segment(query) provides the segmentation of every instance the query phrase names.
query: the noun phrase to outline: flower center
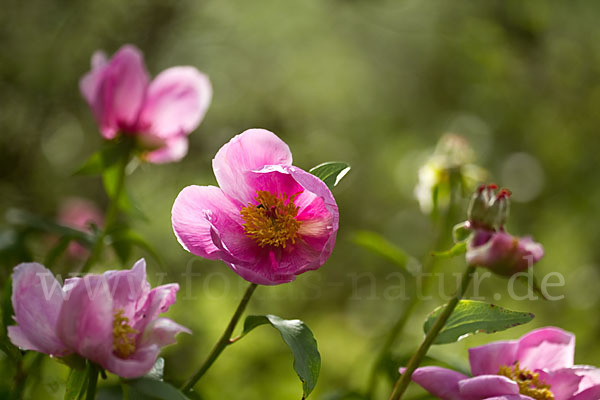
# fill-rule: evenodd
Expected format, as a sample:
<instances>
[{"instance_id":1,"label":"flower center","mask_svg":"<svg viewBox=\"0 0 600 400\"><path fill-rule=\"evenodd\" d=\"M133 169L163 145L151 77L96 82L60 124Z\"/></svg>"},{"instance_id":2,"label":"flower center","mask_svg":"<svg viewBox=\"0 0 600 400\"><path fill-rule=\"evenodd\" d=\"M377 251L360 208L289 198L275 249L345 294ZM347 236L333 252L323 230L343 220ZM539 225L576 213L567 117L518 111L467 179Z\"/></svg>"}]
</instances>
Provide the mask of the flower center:
<instances>
[{"instance_id":1,"label":"flower center","mask_svg":"<svg viewBox=\"0 0 600 400\"><path fill-rule=\"evenodd\" d=\"M255 240L260 247L271 246L285 248L290 242L294 244L297 236L297 232L302 222L296 219L299 208L293 203L297 195L289 196L283 194L279 196L266 191L258 191L256 198L257 204L250 203L241 209L241 217L245 222L243 225L244 231L247 236Z\"/></svg>"},{"instance_id":2,"label":"flower center","mask_svg":"<svg viewBox=\"0 0 600 400\"><path fill-rule=\"evenodd\" d=\"M538 373L534 373L529 370L520 368L518 360L513 366L501 366L499 370L499 375L505 376L514 381L518 384L520 394L525 395L537 400L554 400L554 395L550 390L550 386L540 379Z\"/></svg>"},{"instance_id":3,"label":"flower center","mask_svg":"<svg viewBox=\"0 0 600 400\"><path fill-rule=\"evenodd\" d=\"M124 309L118 309L114 316L113 325L113 350L118 357L122 358L126 358L135 351L135 336L138 332L129 325L129 319L123 315Z\"/></svg>"}]
</instances>

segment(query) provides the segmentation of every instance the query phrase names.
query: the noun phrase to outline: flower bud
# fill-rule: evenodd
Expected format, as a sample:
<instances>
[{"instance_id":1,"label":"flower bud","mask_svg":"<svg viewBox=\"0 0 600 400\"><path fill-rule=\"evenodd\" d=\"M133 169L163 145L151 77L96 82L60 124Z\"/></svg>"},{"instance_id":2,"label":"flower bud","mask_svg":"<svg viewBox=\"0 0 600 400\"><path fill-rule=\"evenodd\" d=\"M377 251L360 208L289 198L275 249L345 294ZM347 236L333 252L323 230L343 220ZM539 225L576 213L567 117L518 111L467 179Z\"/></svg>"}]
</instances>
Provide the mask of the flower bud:
<instances>
[{"instance_id":1,"label":"flower bud","mask_svg":"<svg viewBox=\"0 0 600 400\"><path fill-rule=\"evenodd\" d=\"M480 186L473 196L468 211L468 219L472 226L476 228L483 228L493 230L502 229L508 217L510 206L509 198L511 193L508 189L502 189L496 193L498 187L494 184L489 184Z\"/></svg>"},{"instance_id":2,"label":"flower bud","mask_svg":"<svg viewBox=\"0 0 600 400\"><path fill-rule=\"evenodd\" d=\"M484 169L474 164L475 153L467 139L457 134L447 133L441 137L433 153L419 170L418 177L418 183L414 190L414 194L420 205L422 211L427 214L440 210L448 210L453 193L460 189L466 192L472 191L477 183L485 180L487 173Z\"/></svg>"},{"instance_id":3,"label":"flower bud","mask_svg":"<svg viewBox=\"0 0 600 400\"><path fill-rule=\"evenodd\" d=\"M544 256L544 250L541 244L535 242L529 237L521 238L513 236L503 231L496 232L483 229L478 229L467 245L467 250L466 259L468 264L489 268L494 273L504 276L511 276L516 273L524 271L539 261Z\"/></svg>"}]
</instances>

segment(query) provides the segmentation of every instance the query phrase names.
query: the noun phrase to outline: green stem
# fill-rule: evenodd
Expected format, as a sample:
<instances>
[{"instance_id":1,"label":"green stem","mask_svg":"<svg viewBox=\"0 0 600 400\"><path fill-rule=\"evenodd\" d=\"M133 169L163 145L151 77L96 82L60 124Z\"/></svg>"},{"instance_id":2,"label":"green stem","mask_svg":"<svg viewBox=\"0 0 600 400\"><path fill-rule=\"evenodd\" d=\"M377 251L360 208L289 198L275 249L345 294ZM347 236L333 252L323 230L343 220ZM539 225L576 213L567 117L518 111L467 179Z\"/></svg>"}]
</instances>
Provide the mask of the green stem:
<instances>
[{"instance_id":1,"label":"green stem","mask_svg":"<svg viewBox=\"0 0 600 400\"><path fill-rule=\"evenodd\" d=\"M90 362L88 367L89 369L88 384L86 392L86 400L95 400L96 396L96 391L99 372L98 367L94 364Z\"/></svg>"},{"instance_id":2,"label":"green stem","mask_svg":"<svg viewBox=\"0 0 600 400\"><path fill-rule=\"evenodd\" d=\"M198 371L182 386L181 390L185 393L190 391L196 383L208 370L227 346L233 343L231 339L233 332L249 301L257 286L257 284L251 284L246 291L233 316L223 334L217 343L216 343L211 352L205 361L200 367Z\"/></svg>"},{"instance_id":3,"label":"green stem","mask_svg":"<svg viewBox=\"0 0 600 400\"><path fill-rule=\"evenodd\" d=\"M127 151L119 165L119 169L117 178L116 187L114 194L110 199L109 205L106 213L104 227L97 237L91 250L90 255L83 266L80 272L84 274L88 272L98 261L102 253L105 239L108 233L115 223L117 219L119 210L119 203L125 184L126 168L129 161L130 151Z\"/></svg>"},{"instance_id":4,"label":"green stem","mask_svg":"<svg viewBox=\"0 0 600 400\"><path fill-rule=\"evenodd\" d=\"M415 371L422 361L430 347L433 343L451 315L458 303L463 297L472 279L473 274L475 270L476 266L468 266L462 278L460 285L456 294L447 304L442 313L437 319L420 346L411 358L404 372L397 381L395 385L389 400L400 400L403 394L407 388L411 380L412 373Z\"/></svg>"}]
</instances>

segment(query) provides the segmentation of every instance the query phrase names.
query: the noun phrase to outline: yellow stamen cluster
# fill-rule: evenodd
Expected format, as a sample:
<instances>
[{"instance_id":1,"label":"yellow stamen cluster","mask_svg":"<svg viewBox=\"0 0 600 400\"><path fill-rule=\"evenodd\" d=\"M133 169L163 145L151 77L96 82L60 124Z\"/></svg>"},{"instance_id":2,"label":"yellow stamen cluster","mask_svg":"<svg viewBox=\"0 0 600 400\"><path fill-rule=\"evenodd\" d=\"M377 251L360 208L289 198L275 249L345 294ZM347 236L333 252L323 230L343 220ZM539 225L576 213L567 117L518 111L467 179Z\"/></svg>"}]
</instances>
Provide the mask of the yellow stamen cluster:
<instances>
[{"instance_id":1,"label":"yellow stamen cluster","mask_svg":"<svg viewBox=\"0 0 600 400\"><path fill-rule=\"evenodd\" d=\"M250 203L245 207L241 207L241 216L245 222L243 225L244 231L247 236L255 240L260 247L271 246L285 248L288 243L295 244L298 229L303 222L296 219L299 208L293 203L297 195L289 196L284 194L280 196L271 193L267 191L257 191L256 204Z\"/></svg>"},{"instance_id":2,"label":"yellow stamen cluster","mask_svg":"<svg viewBox=\"0 0 600 400\"><path fill-rule=\"evenodd\" d=\"M518 384L520 394L525 395L537 400L554 400L554 395L550 390L550 386L540 379L538 373L534 373L526 369L521 369L518 361L512 366L501 366L499 370L499 375L505 376L514 381Z\"/></svg>"},{"instance_id":3,"label":"yellow stamen cluster","mask_svg":"<svg viewBox=\"0 0 600 400\"><path fill-rule=\"evenodd\" d=\"M124 309L118 309L114 316L113 325L113 350L115 354L121 358L126 358L134 352L136 347L135 335L139 332L129 325L129 319L123 315Z\"/></svg>"}]
</instances>

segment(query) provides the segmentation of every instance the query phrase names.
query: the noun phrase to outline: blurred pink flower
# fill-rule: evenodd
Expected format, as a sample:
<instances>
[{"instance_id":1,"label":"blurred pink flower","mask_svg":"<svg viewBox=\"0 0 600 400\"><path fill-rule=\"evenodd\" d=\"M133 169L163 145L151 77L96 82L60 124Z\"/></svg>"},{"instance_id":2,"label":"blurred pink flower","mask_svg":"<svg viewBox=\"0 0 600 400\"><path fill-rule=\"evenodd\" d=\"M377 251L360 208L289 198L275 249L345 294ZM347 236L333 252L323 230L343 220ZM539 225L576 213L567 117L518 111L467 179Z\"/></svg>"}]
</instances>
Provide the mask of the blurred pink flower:
<instances>
[{"instance_id":1,"label":"blurred pink flower","mask_svg":"<svg viewBox=\"0 0 600 400\"><path fill-rule=\"evenodd\" d=\"M569 333L554 327L547 327L530 332L518 340L496 342L469 349L469 355L472 378L461 373L440 367L420 367L411 375L413 380L435 396L444 400L600 400L600 369L594 367L574 365L575 337Z\"/></svg>"},{"instance_id":2,"label":"blurred pink flower","mask_svg":"<svg viewBox=\"0 0 600 400\"><path fill-rule=\"evenodd\" d=\"M212 186L188 186L181 191L174 203L172 211L172 221L175 234L184 248L192 253L208 259L221 259L234 271L244 279L257 284L274 285L292 281L299 274L316 269L323 265L330 255L335 244L339 218L337 205L330 191L322 180L292 165L292 155L287 145L273 133L263 129L250 129L235 137L218 151L213 161L213 169L220 188Z\"/></svg>"},{"instance_id":3,"label":"blurred pink flower","mask_svg":"<svg viewBox=\"0 0 600 400\"><path fill-rule=\"evenodd\" d=\"M61 205L58 216L58 222L63 225L86 232L90 232L91 225L101 226L104 219L102 213L93 202L80 198L67 198ZM77 242L71 242L67 249L67 254L72 257L80 259L86 257L88 250Z\"/></svg>"},{"instance_id":4,"label":"blurred pink flower","mask_svg":"<svg viewBox=\"0 0 600 400\"><path fill-rule=\"evenodd\" d=\"M188 329L166 318L159 318L159 314L167 311L170 305L174 303L179 286L173 283L152 289L146 279L146 263L142 258L130 270L108 271L101 275L88 275L82 278L67 279L62 287L49 270L37 263L24 263L15 267L12 277L13 281L12 301L17 325L8 327L8 335L13 344L25 350L32 350L59 357L74 353L97 363L109 371L126 378L142 376L152 368L161 348L175 342L175 335L180 332L191 333Z\"/></svg>"},{"instance_id":5,"label":"blurred pink flower","mask_svg":"<svg viewBox=\"0 0 600 400\"><path fill-rule=\"evenodd\" d=\"M468 264L489 268L494 273L504 276L511 276L516 273L524 271L539 261L544 255L544 250L541 244L535 242L529 237L519 238L511 235L503 231L493 231L481 229L477 229L467 246L466 260Z\"/></svg>"},{"instance_id":6,"label":"blurred pink flower","mask_svg":"<svg viewBox=\"0 0 600 400\"><path fill-rule=\"evenodd\" d=\"M186 155L188 146L187 135L197 127L205 115L212 96L212 90L209 78L193 67L187 66L172 67L162 72L151 83L140 51L132 45L125 45L108 61L104 53L96 52L92 58L92 69L80 81L81 92L92 109L104 138L113 139L119 134L136 136L138 140L147 151L143 158L152 163L160 163L178 161Z\"/></svg>"}]
</instances>

